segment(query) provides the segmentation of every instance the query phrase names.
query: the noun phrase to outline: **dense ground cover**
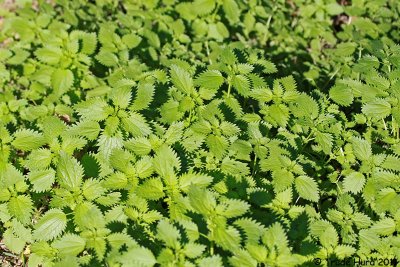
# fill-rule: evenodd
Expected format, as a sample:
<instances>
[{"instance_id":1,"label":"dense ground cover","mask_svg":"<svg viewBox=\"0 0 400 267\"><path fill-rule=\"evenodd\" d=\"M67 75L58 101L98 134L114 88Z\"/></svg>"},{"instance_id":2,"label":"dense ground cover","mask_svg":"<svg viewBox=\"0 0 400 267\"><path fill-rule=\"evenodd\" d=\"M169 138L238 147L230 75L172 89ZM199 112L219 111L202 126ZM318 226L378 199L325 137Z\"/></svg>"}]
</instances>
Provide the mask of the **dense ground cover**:
<instances>
[{"instance_id":1,"label":"dense ground cover","mask_svg":"<svg viewBox=\"0 0 400 267\"><path fill-rule=\"evenodd\" d=\"M395 265L400 256L400 176L400 45L400 2L396 0L200 0L188 1L160 0L34 1L5 1L0 8L0 256L3 266L305 266L326 265L336 260L352 259L348 262L375 260L376 264Z\"/></svg>"}]
</instances>

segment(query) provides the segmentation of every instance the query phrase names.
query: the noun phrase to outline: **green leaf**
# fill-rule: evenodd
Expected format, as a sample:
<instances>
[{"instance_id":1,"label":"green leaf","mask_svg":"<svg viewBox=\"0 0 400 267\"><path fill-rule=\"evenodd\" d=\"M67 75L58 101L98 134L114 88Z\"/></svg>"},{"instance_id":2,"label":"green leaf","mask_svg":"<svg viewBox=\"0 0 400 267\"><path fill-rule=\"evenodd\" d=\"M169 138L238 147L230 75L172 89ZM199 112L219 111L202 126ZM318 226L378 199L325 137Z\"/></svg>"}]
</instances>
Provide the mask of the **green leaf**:
<instances>
[{"instance_id":1,"label":"green leaf","mask_svg":"<svg viewBox=\"0 0 400 267\"><path fill-rule=\"evenodd\" d=\"M51 240L58 236L65 230L67 223L67 218L63 211L59 209L51 209L44 214L34 226L35 230L34 229L33 235L36 240L41 240L46 241Z\"/></svg>"},{"instance_id":2,"label":"green leaf","mask_svg":"<svg viewBox=\"0 0 400 267\"><path fill-rule=\"evenodd\" d=\"M90 121L90 120L99 121L106 119L108 116L106 108L107 108L108 104L103 99L99 98L91 98L91 99L84 101L81 102L75 105L75 109L77 113L82 117L80 118Z\"/></svg>"},{"instance_id":3,"label":"green leaf","mask_svg":"<svg viewBox=\"0 0 400 267\"><path fill-rule=\"evenodd\" d=\"M31 170L42 170L47 168L51 163L52 158L52 154L50 150L48 149L39 149L32 151L26 160L24 165Z\"/></svg>"},{"instance_id":4,"label":"green leaf","mask_svg":"<svg viewBox=\"0 0 400 267\"><path fill-rule=\"evenodd\" d=\"M354 99L352 90L351 89L351 88L345 85L339 84L336 85L330 89L329 94L330 97L333 101L342 106L348 106L352 104Z\"/></svg>"},{"instance_id":5,"label":"green leaf","mask_svg":"<svg viewBox=\"0 0 400 267\"><path fill-rule=\"evenodd\" d=\"M209 176L210 175L196 173L190 172L182 174L179 178L179 185L180 189L184 192L188 192L189 189L191 185L194 185L199 188L204 188L208 186L213 181L213 177Z\"/></svg>"},{"instance_id":6,"label":"green leaf","mask_svg":"<svg viewBox=\"0 0 400 267\"><path fill-rule=\"evenodd\" d=\"M367 160L372 157L372 152L371 147L368 141L364 139L357 137L353 137L351 141L351 142L353 149L354 155L360 160Z\"/></svg>"},{"instance_id":7,"label":"green leaf","mask_svg":"<svg viewBox=\"0 0 400 267\"><path fill-rule=\"evenodd\" d=\"M130 107L130 110L135 111L137 111L145 109L149 107L153 99L154 94L155 92L155 88L153 84L149 83L140 83L137 88L136 94L136 98L135 99Z\"/></svg>"},{"instance_id":8,"label":"green leaf","mask_svg":"<svg viewBox=\"0 0 400 267\"><path fill-rule=\"evenodd\" d=\"M47 170L43 170L33 171L28 174L28 178L33 185L33 191L38 192L43 192L51 189L53 182L54 184L55 178L55 172L52 168Z\"/></svg>"},{"instance_id":9,"label":"green leaf","mask_svg":"<svg viewBox=\"0 0 400 267\"><path fill-rule=\"evenodd\" d=\"M157 228L157 235L156 237L161 240L169 247L175 248L178 246L180 237L180 233L178 229L167 221L163 220L158 223Z\"/></svg>"},{"instance_id":10,"label":"green leaf","mask_svg":"<svg viewBox=\"0 0 400 267\"><path fill-rule=\"evenodd\" d=\"M356 249L348 245L338 245L334 250L336 256L340 259L344 259L344 258L352 256L356 251Z\"/></svg>"},{"instance_id":11,"label":"green leaf","mask_svg":"<svg viewBox=\"0 0 400 267\"><path fill-rule=\"evenodd\" d=\"M176 65L172 65L170 68L170 74L172 83L174 84L177 89L188 95L192 94L194 90L193 87L193 81L190 75L187 71Z\"/></svg>"},{"instance_id":12,"label":"green leaf","mask_svg":"<svg viewBox=\"0 0 400 267\"><path fill-rule=\"evenodd\" d=\"M222 215L228 218L232 218L241 216L246 213L250 209L250 205L246 202L241 200L235 199L228 199L224 201L217 207L217 212Z\"/></svg>"},{"instance_id":13,"label":"green leaf","mask_svg":"<svg viewBox=\"0 0 400 267\"><path fill-rule=\"evenodd\" d=\"M391 218L384 218L374 224L370 229L379 235L388 236L392 235L396 230L396 222Z\"/></svg>"},{"instance_id":14,"label":"green leaf","mask_svg":"<svg viewBox=\"0 0 400 267\"><path fill-rule=\"evenodd\" d=\"M189 258L196 258L201 256L206 248L206 246L204 245L193 243L189 243L187 244L186 244L183 251L185 255Z\"/></svg>"},{"instance_id":15,"label":"green leaf","mask_svg":"<svg viewBox=\"0 0 400 267\"><path fill-rule=\"evenodd\" d=\"M61 95L67 92L72 86L74 82L74 76L71 70L67 69L56 69L53 73L51 77L51 84L53 88L54 92L56 92L57 95Z\"/></svg>"},{"instance_id":16,"label":"green leaf","mask_svg":"<svg viewBox=\"0 0 400 267\"><path fill-rule=\"evenodd\" d=\"M140 196L146 199L153 200L157 200L163 197L164 197L164 189L162 181L158 178L153 178L155 179L149 179L144 182L137 188L136 193Z\"/></svg>"},{"instance_id":17,"label":"green leaf","mask_svg":"<svg viewBox=\"0 0 400 267\"><path fill-rule=\"evenodd\" d=\"M394 171L400 171L400 159L395 156L391 155L387 155L387 156L382 165L381 166L382 168Z\"/></svg>"},{"instance_id":18,"label":"green leaf","mask_svg":"<svg viewBox=\"0 0 400 267\"><path fill-rule=\"evenodd\" d=\"M380 239L377 233L374 231L370 229L364 229L359 232L359 243L360 247L366 249L370 250L374 250L379 243L380 243Z\"/></svg>"},{"instance_id":19,"label":"green leaf","mask_svg":"<svg viewBox=\"0 0 400 267\"><path fill-rule=\"evenodd\" d=\"M188 193L189 197L190 203L194 210L204 215L213 214L216 207L216 201L214 197L210 191L203 189L198 188L194 185L192 186L191 186Z\"/></svg>"},{"instance_id":20,"label":"green leaf","mask_svg":"<svg viewBox=\"0 0 400 267\"><path fill-rule=\"evenodd\" d=\"M209 89L216 90L220 88L220 87L224 82L224 78L221 73L217 70L209 70L202 73L196 78L195 83L198 86L203 87Z\"/></svg>"},{"instance_id":21,"label":"green leaf","mask_svg":"<svg viewBox=\"0 0 400 267\"><path fill-rule=\"evenodd\" d=\"M347 175L343 181L343 185L345 193L346 192L351 192L356 194L362 191L363 188L366 181L366 180L363 174L359 172L353 172L348 175Z\"/></svg>"},{"instance_id":22,"label":"green leaf","mask_svg":"<svg viewBox=\"0 0 400 267\"><path fill-rule=\"evenodd\" d=\"M80 136L85 137L89 140L91 141L96 139L97 138L99 134L101 129L99 123L95 121L89 120L83 120L72 126L68 129L68 133L72 135Z\"/></svg>"},{"instance_id":23,"label":"green leaf","mask_svg":"<svg viewBox=\"0 0 400 267\"><path fill-rule=\"evenodd\" d=\"M75 234L72 234L68 233L70 234L65 234L64 236L57 240L51 246L57 249L58 249L60 255L65 256L76 256L82 252L85 247L86 242L83 238Z\"/></svg>"},{"instance_id":24,"label":"green leaf","mask_svg":"<svg viewBox=\"0 0 400 267\"><path fill-rule=\"evenodd\" d=\"M180 160L175 151L171 148L169 146L163 145L163 146L159 148L153 160L153 165L155 170L160 176L164 178L164 177L168 178L173 177L175 173L175 169L180 171Z\"/></svg>"},{"instance_id":25,"label":"green leaf","mask_svg":"<svg viewBox=\"0 0 400 267\"><path fill-rule=\"evenodd\" d=\"M239 245L241 241L240 232L235 228L231 226L225 227L221 225L218 225L214 231L213 233L213 237L217 245L218 245L224 249L229 251L236 251L239 247Z\"/></svg>"},{"instance_id":26,"label":"green leaf","mask_svg":"<svg viewBox=\"0 0 400 267\"><path fill-rule=\"evenodd\" d=\"M242 75L238 74L240 75L235 75L232 80L232 84L239 94L243 96L248 96L250 92L250 82L246 76Z\"/></svg>"},{"instance_id":27,"label":"green leaf","mask_svg":"<svg viewBox=\"0 0 400 267\"><path fill-rule=\"evenodd\" d=\"M320 234L319 238L321 243L324 248L327 248L336 247L338 243L338 235L336 229L331 225L330 225Z\"/></svg>"},{"instance_id":28,"label":"green leaf","mask_svg":"<svg viewBox=\"0 0 400 267\"><path fill-rule=\"evenodd\" d=\"M329 133L323 133L318 131L317 133L316 131L315 138L316 142L320 145L324 153L328 154L331 152L333 144L333 138L331 134Z\"/></svg>"},{"instance_id":29,"label":"green leaf","mask_svg":"<svg viewBox=\"0 0 400 267\"><path fill-rule=\"evenodd\" d=\"M209 257L203 258L199 261L199 267L207 267L211 266L216 267L221 267L225 266L223 265L221 256L217 255L214 255Z\"/></svg>"},{"instance_id":30,"label":"green leaf","mask_svg":"<svg viewBox=\"0 0 400 267\"><path fill-rule=\"evenodd\" d=\"M391 107L390 103L383 99L377 99L375 100L370 102L362 106L362 112L367 116L376 119L381 119L385 118L391 114Z\"/></svg>"},{"instance_id":31,"label":"green leaf","mask_svg":"<svg viewBox=\"0 0 400 267\"><path fill-rule=\"evenodd\" d=\"M90 33L82 32L81 36L82 43L81 52L86 54L89 55L93 54L95 52L97 45L97 38L96 33Z\"/></svg>"},{"instance_id":32,"label":"green leaf","mask_svg":"<svg viewBox=\"0 0 400 267\"><path fill-rule=\"evenodd\" d=\"M17 168L10 164L7 164L4 169L0 169L0 188L6 189L7 188L15 185L18 183L24 182L25 178L24 176Z\"/></svg>"},{"instance_id":33,"label":"green leaf","mask_svg":"<svg viewBox=\"0 0 400 267\"><path fill-rule=\"evenodd\" d=\"M60 154L57 167L57 179L60 185L71 191L75 190L79 187L82 182L84 172L83 168L76 159L66 154L65 152L61 151Z\"/></svg>"},{"instance_id":34,"label":"green leaf","mask_svg":"<svg viewBox=\"0 0 400 267\"><path fill-rule=\"evenodd\" d=\"M122 123L124 127L124 129L130 133L135 137L147 136L151 133L151 129L148 124L145 118L141 115L137 113L131 113L129 117L128 118L124 118L122 119Z\"/></svg>"},{"instance_id":35,"label":"green leaf","mask_svg":"<svg viewBox=\"0 0 400 267\"><path fill-rule=\"evenodd\" d=\"M11 144L16 148L25 151L29 151L40 147L46 143L46 141L43 135L39 132L28 129L24 129L18 131L14 133L15 140Z\"/></svg>"},{"instance_id":36,"label":"green leaf","mask_svg":"<svg viewBox=\"0 0 400 267\"><path fill-rule=\"evenodd\" d=\"M13 252L17 254L20 254L23 250L26 244L25 240L19 237L14 235L11 229L7 229L3 234L3 241L7 248Z\"/></svg>"},{"instance_id":37,"label":"green leaf","mask_svg":"<svg viewBox=\"0 0 400 267\"><path fill-rule=\"evenodd\" d=\"M223 3L223 8L225 12L225 14L230 23L233 24L237 23L240 19L240 10L235 0L224 0Z\"/></svg>"},{"instance_id":38,"label":"green leaf","mask_svg":"<svg viewBox=\"0 0 400 267\"><path fill-rule=\"evenodd\" d=\"M195 11L196 13L197 14L201 16L209 14L214 10L216 2L215 0L195 0L191 9Z\"/></svg>"},{"instance_id":39,"label":"green leaf","mask_svg":"<svg viewBox=\"0 0 400 267\"><path fill-rule=\"evenodd\" d=\"M229 143L226 138L222 136L210 135L207 138L206 143L211 152L218 158L222 158L226 151L229 145Z\"/></svg>"},{"instance_id":40,"label":"green leaf","mask_svg":"<svg viewBox=\"0 0 400 267\"><path fill-rule=\"evenodd\" d=\"M241 162L236 160L233 160L228 158L224 158L222 162L220 167L222 172L233 176L242 176L242 177L250 174L250 170L246 163Z\"/></svg>"},{"instance_id":41,"label":"green leaf","mask_svg":"<svg viewBox=\"0 0 400 267\"><path fill-rule=\"evenodd\" d=\"M154 48L160 48L160 39L157 33L154 32L146 28L144 28L144 32L143 35L147 40L150 46Z\"/></svg>"},{"instance_id":42,"label":"green leaf","mask_svg":"<svg viewBox=\"0 0 400 267\"><path fill-rule=\"evenodd\" d=\"M58 47L49 45L45 47L37 49L35 52L36 57L41 61L45 63L47 63L51 65L55 65L59 63L60 60L62 55L62 50Z\"/></svg>"},{"instance_id":43,"label":"green leaf","mask_svg":"<svg viewBox=\"0 0 400 267\"><path fill-rule=\"evenodd\" d=\"M341 57L351 56L355 51L358 45L355 43L347 42L343 42L345 43L339 43L333 51L334 55ZM342 7L337 4L336 5L337 7L342 8ZM335 13L339 11L337 11L333 12L330 14ZM329 8L328 11L329 13ZM340 11L339 13L341 13ZM331 5L332 7L332 4Z\"/></svg>"},{"instance_id":44,"label":"green leaf","mask_svg":"<svg viewBox=\"0 0 400 267\"><path fill-rule=\"evenodd\" d=\"M118 261L121 262L122 266L129 267L135 267L139 266L144 267L150 267L154 266L157 262L157 261L153 254L149 249L142 247L135 247L137 248L132 248L130 249L120 257Z\"/></svg>"},{"instance_id":45,"label":"green leaf","mask_svg":"<svg viewBox=\"0 0 400 267\"><path fill-rule=\"evenodd\" d=\"M343 7L337 3L331 3L326 5L326 10L328 14L333 16L334 15L338 15L344 12L343 9Z\"/></svg>"},{"instance_id":46,"label":"green leaf","mask_svg":"<svg viewBox=\"0 0 400 267\"><path fill-rule=\"evenodd\" d=\"M100 51L95 57L101 64L107 67L112 67L117 65L119 61L118 57L113 53L108 51L103 51Z\"/></svg>"},{"instance_id":47,"label":"green leaf","mask_svg":"<svg viewBox=\"0 0 400 267\"><path fill-rule=\"evenodd\" d=\"M274 189L275 192L281 192L285 190L292 185L294 180L294 176L293 173L285 169L279 169L281 170L276 170L272 172L273 182L272 182Z\"/></svg>"},{"instance_id":48,"label":"green leaf","mask_svg":"<svg viewBox=\"0 0 400 267\"><path fill-rule=\"evenodd\" d=\"M83 229L96 229L103 228L105 225L105 220L103 215L100 209L94 204L90 202L84 202L76 206L74 213L74 218L75 224L79 227Z\"/></svg>"},{"instance_id":49,"label":"green leaf","mask_svg":"<svg viewBox=\"0 0 400 267\"><path fill-rule=\"evenodd\" d=\"M305 176L300 176L295 179L295 185L296 189L299 194L299 196L305 199L310 201L317 202L319 199L319 191L318 184L311 177Z\"/></svg>"},{"instance_id":50,"label":"green leaf","mask_svg":"<svg viewBox=\"0 0 400 267\"><path fill-rule=\"evenodd\" d=\"M122 37L122 42L130 49L134 48L138 46L142 40L143 39L139 36L135 34L127 34Z\"/></svg>"},{"instance_id":51,"label":"green leaf","mask_svg":"<svg viewBox=\"0 0 400 267\"><path fill-rule=\"evenodd\" d=\"M147 155L151 152L152 148L152 146L148 138L143 137L139 137L137 138L133 138L125 142L125 147L137 155L144 156L142 155Z\"/></svg>"},{"instance_id":52,"label":"green leaf","mask_svg":"<svg viewBox=\"0 0 400 267\"><path fill-rule=\"evenodd\" d=\"M82 187L82 192L86 199L91 201L103 195L105 191L105 190L102 186L100 181L98 180L93 179L89 179L85 181Z\"/></svg>"},{"instance_id":53,"label":"green leaf","mask_svg":"<svg viewBox=\"0 0 400 267\"><path fill-rule=\"evenodd\" d=\"M33 211L33 204L32 200L30 196L22 195L21 195L14 197L10 198L9 202L8 203L8 210L10 214L11 215L18 219L21 223L25 224L29 224Z\"/></svg>"}]
</instances>

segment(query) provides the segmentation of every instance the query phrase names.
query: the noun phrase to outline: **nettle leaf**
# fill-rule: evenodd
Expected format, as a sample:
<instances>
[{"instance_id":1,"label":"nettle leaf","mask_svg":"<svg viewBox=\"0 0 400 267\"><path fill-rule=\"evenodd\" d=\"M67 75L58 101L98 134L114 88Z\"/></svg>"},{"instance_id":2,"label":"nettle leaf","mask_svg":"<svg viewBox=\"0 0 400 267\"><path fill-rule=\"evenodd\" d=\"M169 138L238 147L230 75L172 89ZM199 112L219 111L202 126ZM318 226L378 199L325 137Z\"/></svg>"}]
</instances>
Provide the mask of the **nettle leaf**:
<instances>
[{"instance_id":1,"label":"nettle leaf","mask_svg":"<svg viewBox=\"0 0 400 267\"><path fill-rule=\"evenodd\" d=\"M131 89L129 84L128 86L124 86L113 88L109 95L110 95L110 99L113 101L114 105L115 105L122 109L126 109L128 107L131 100L132 95L131 94Z\"/></svg>"},{"instance_id":2,"label":"nettle leaf","mask_svg":"<svg viewBox=\"0 0 400 267\"><path fill-rule=\"evenodd\" d=\"M97 38L96 33L93 33L81 32L80 37L82 41L81 52L86 54L90 55L94 53L97 47Z\"/></svg>"},{"instance_id":3,"label":"nettle leaf","mask_svg":"<svg viewBox=\"0 0 400 267\"><path fill-rule=\"evenodd\" d=\"M52 158L52 154L50 150L48 149L39 149L32 151L25 162L25 166L31 170L41 170L45 169L51 164Z\"/></svg>"},{"instance_id":4,"label":"nettle leaf","mask_svg":"<svg viewBox=\"0 0 400 267\"><path fill-rule=\"evenodd\" d=\"M396 230L396 222L391 218L384 218L372 225L370 229L379 235L386 236L392 235Z\"/></svg>"},{"instance_id":5,"label":"nettle leaf","mask_svg":"<svg viewBox=\"0 0 400 267\"><path fill-rule=\"evenodd\" d=\"M136 94L136 98L135 99L130 107L130 110L135 111L137 111L145 109L149 107L153 99L154 94L155 92L155 88L153 84L149 83L140 83L137 88Z\"/></svg>"},{"instance_id":6,"label":"nettle leaf","mask_svg":"<svg viewBox=\"0 0 400 267\"><path fill-rule=\"evenodd\" d=\"M24 175L20 172L17 168L10 164L7 164L7 165L1 168L0 171L0 187L5 188L16 185L19 183L23 182L25 179Z\"/></svg>"},{"instance_id":7,"label":"nettle leaf","mask_svg":"<svg viewBox=\"0 0 400 267\"><path fill-rule=\"evenodd\" d=\"M185 245L184 250L184 254L189 258L196 258L201 256L206 248L206 246L204 245L193 243L189 243Z\"/></svg>"},{"instance_id":8,"label":"nettle leaf","mask_svg":"<svg viewBox=\"0 0 400 267\"><path fill-rule=\"evenodd\" d=\"M15 148L25 151L29 151L35 149L36 149L42 146L46 143L46 141L43 135L44 134L39 133L39 132L28 129L24 129L18 131L14 133L14 138L15 138L12 144Z\"/></svg>"},{"instance_id":9,"label":"nettle leaf","mask_svg":"<svg viewBox=\"0 0 400 267\"><path fill-rule=\"evenodd\" d=\"M215 209L217 204L215 199L211 192L207 190L198 188L194 185L189 188L189 192L188 192L190 203L194 210L201 214L205 215L213 213Z\"/></svg>"},{"instance_id":10,"label":"nettle leaf","mask_svg":"<svg viewBox=\"0 0 400 267\"><path fill-rule=\"evenodd\" d=\"M42 216L34 227L35 229L33 233L33 237L37 240L41 240L46 241L51 240L60 235L65 230L67 223L67 218L65 214L62 210L58 209L51 209Z\"/></svg>"},{"instance_id":11,"label":"nettle leaf","mask_svg":"<svg viewBox=\"0 0 400 267\"><path fill-rule=\"evenodd\" d=\"M84 239L78 235L74 234L66 234L57 240L51 246L57 249L58 249L60 255L65 256L75 256L82 252L84 250L85 246L86 243Z\"/></svg>"},{"instance_id":12,"label":"nettle leaf","mask_svg":"<svg viewBox=\"0 0 400 267\"><path fill-rule=\"evenodd\" d=\"M169 178L174 176L175 172L175 170L180 170L180 166L181 166L180 160L175 151L171 148L169 146L163 145L163 146L159 148L153 160L153 165L155 170L161 177L165 177Z\"/></svg>"},{"instance_id":13,"label":"nettle leaf","mask_svg":"<svg viewBox=\"0 0 400 267\"><path fill-rule=\"evenodd\" d=\"M400 171L400 158L397 157L392 155L387 155L387 156L382 165L380 166L383 168L394 171Z\"/></svg>"},{"instance_id":14,"label":"nettle leaf","mask_svg":"<svg viewBox=\"0 0 400 267\"><path fill-rule=\"evenodd\" d=\"M63 51L58 47L49 45L45 47L37 49L35 52L36 57L41 61L45 63L47 63L51 65L55 65L58 64L61 58L62 54Z\"/></svg>"},{"instance_id":15,"label":"nettle leaf","mask_svg":"<svg viewBox=\"0 0 400 267\"><path fill-rule=\"evenodd\" d=\"M83 168L76 159L68 155L64 152L60 152L57 168L57 179L60 184L67 189L74 191L79 187L82 182L84 172Z\"/></svg>"},{"instance_id":16,"label":"nettle leaf","mask_svg":"<svg viewBox=\"0 0 400 267\"><path fill-rule=\"evenodd\" d=\"M250 92L250 82L246 76L242 75L238 74L240 75L235 75L232 80L232 84L239 94L243 96L248 96Z\"/></svg>"},{"instance_id":17,"label":"nettle leaf","mask_svg":"<svg viewBox=\"0 0 400 267\"><path fill-rule=\"evenodd\" d=\"M354 99L353 92L350 87L347 86L342 84L338 84L336 85L330 89L329 94L330 97L333 101L342 106L348 106L352 104Z\"/></svg>"},{"instance_id":18,"label":"nettle leaf","mask_svg":"<svg viewBox=\"0 0 400 267\"><path fill-rule=\"evenodd\" d=\"M95 121L90 120L80 121L75 125L71 126L68 130L68 134L75 135L85 137L89 140L94 140L97 138L99 134L101 129L99 123Z\"/></svg>"},{"instance_id":19,"label":"nettle leaf","mask_svg":"<svg viewBox=\"0 0 400 267\"><path fill-rule=\"evenodd\" d=\"M75 109L78 114L83 118L81 119L86 119L89 121L93 120L96 121L100 121L106 119L108 115L106 109L108 105L106 101L100 98L91 98L91 99L84 101L81 102L75 105Z\"/></svg>"},{"instance_id":20,"label":"nettle leaf","mask_svg":"<svg viewBox=\"0 0 400 267\"><path fill-rule=\"evenodd\" d=\"M103 215L100 209L94 204L90 202L83 202L76 207L74 211L74 218L75 224L79 227L83 229L94 229L103 228L105 224L105 220Z\"/></svg>"},{"instance_id":21,"label":"nettle leaf","mask_svg":"<svg viewBox=\"0 0 400 267\"><path fill-rule=\"evenodd\" d=\"M52 168L47 170L41 170L33 171L28 174L28 178L33 185L33 191L38 192L42 192L50 190L55 180L55 172Z\"/></svg>"},{"instance_id":22,"label":"nettle leaf","mask_svg":"<svg viewBox=\"0 0 400 267\"><path fill-rule=\"evenodd\" d=\"M67 92L72 86L74 82L74 76L71 70L67 69L56 69L53 73L51 77L51 84L53 88L53 89L57 95L61 95Z\"/></svg>"},{"instance_id":23,"label":"nettle leaf","mask_svg":"<svg viewBox=\"0 0 400 267\"><path fill-rule=\"evenodd\" d=\"M198 15L202 16L203 15L209 14L213 11L215 7L216 1L212 0L196 0L193 2L193 6L190 8L193 9Z\"/></svg>"},{"instance_id":24,"label":"nettle leaf","mask_svg":"<svg viewBox=\"0 0 400 267\"><path fill-rule=\"evenodd\" d=\"M109 51L102 50L97 54L95 58L103 65L108 67L112 67L116 66L119 62L119 60L117 56L113 53Z\"/></svg>"},{"instance_id":25,"label":"nettle leaf","mask_svg":"<svg viewBox=\"0 0 400 267\"><path fill-rule=\"evenodd\" d=\"M157 261L151 250L148 249L143 247L138 247L134 248L128 249L128 251L124 253L120 256L118 260L123 266L132 267L138 266L145 267L150 267L154 266L157 262Z\"/></svg>"},{"instance_id":26,"label":"nettle leaf","mask_svg":"<svg viewBox=\"0 0 400 267\"><path fill-rule=\"evenodd\" d=\"M247 202L241 200L235 199L228 199L220 203L220 204L217 209L217 212L222 215L228 218L238 217L243 215L244 214L249 210L250 206Z\"/></svg>"},{"instance_id":27,"label":"nettle leaf","mask_svg":"<svg viewBox=\"0 0 400 267\"><path fill-rule=\"evenodd\" d=\"M192 94L194 90L193 86L193 82L192 78L188 72L180 67L176 65L172 65L170 68L170 74L172 83L174 84L176 88L188 95Z\"/></svg>"},{"instance_id":28,"label":"nettle leaf","mask_svg":"<svg viewBox=\"0 0 400 267\"><path fill-rule=\"evenodd\" d=\"M240 232L235 228L231 226L226 227L226 228L221 225L218 226L213 233L213 237L217 245L218 245L223 248L223 249L228 250L236 251L239 247L241 240Z\"/></svg>"},{"instance_id":29,"label":"nettle leaf","mask_svg":"<svg viewBox=\"0 0 400 267\"><path fill-rule=\"evenodd\" d=\"M353 148L354 154L358 159L363 160L367 160L372 156L372 152L371 147L368 141L364 139L357 137L353 137L351 141L352 146Z\"/></svg>"},{"instance_id":30,"label":"nettle leaf","mask_svg":"<svg viewBox=\"0 0 400 267\"><path fill-rule=\"evenodd\" d=\"M352 172L344 178L343 185L345 193L346 192L351 192L356 194L357 193L361 192L363 188L366 181L366 180L363 174L359 172Z\"/></svg>"},{"instance_id":31,"label":"nettle leaf","mask_svg":"<svg viewBox=\"0 0 400 267\"><path fill-rule=\"evenodd\" d=\"M138 46L142 40L143 39L139 36L135 34L127 34L122 37L122 42L130 49L134 48Z\"/></svg>"},{"instance_id":32,"label":"nettle leaf","mask_svg":"<svg viewBox=\"0 0 400 267\"><path fill-rule=\"evenodd\" d=\"M19 196L12 197L9 199L7 207L10 214L11 215L18 219L21 223L25 224L29 224L33 211L33 204L32 200L30 196L22 195L17 195Z\"/></svg>"},{"instance_id":33,"label":"nettle leaf","mask_svg":"<svg viewBox=\"0 0 400 267\"><path fill-rule=\"evenodd\" d=\"M373 101L366 104L362 106L362 112L367 116L376 119L381 119L385 118L391 114L391 107L390 103L383 99L377 99Z\"/></svg>"},{"instance_id":34,"label":"nettle leaf","mask_svg":"<svg viewBox=\"0 0 400 267\"><path fill-rule=\"evenodd\" d=\"M230 23L234 24L238 22L240 19L240 10L235 0L224 0L223 3L223 8L226 16Z\"/></svg>"},{"instance_id":35,"label":"nettle leaf","mask_svg":"<svg viewBox=\"0 0 400 267\"><path fill-rule=\"evenodd\" d=\"M357 250L353 247L349 245L338 245L335 249L334 251L336 256L340 259L344 259L344 258L352 256L356 251Z\"/></svg>"},{"instance_id":36,"label":"nettle leaf","mask_svg":"<svg viewBox=\"0 0 400 267\"><path fill-rule=\"evenodd\" d=\"M296 189L299 194L299 196L305 199L310 201L317 202L319 199L319 190L318 185L315 181L315 180L310 177L306 176L300 176L295 179L295 185Z\"/></svg>"},{"instance_id":37,"label":"nettle leaf","mask_svg":"<svg viewBox=\"0 0 400 267\"><path fill-rule=\"evenodd\" d=\"M204 188L208 186L213 181L213 177L210 176L205 174L195 173L190 172L188 173L182 174L179 178L179 185L180 189L184 192L188 192L189 189L191 185L194 185L200 188Z\"/></svg>"},{"instance_id":38,"label":"nettle leaf","mask_svg":"<svg viewBox=\"0 0 400 267\"><path fill-rule=\"evenodd\" d=\"M169 247L175 248L178 246L180 237L180 233L178 229L166 220L163 220L158 223L157 228L157 238L161 240Z\"/></svg>"},{"instance_id":39,"label":"nettle leaf","mask_svg":"<svg viewBox=\"0 0 400 267\"><path fill-rule=\"evenodd\" d=\"M164 187L162 181L158 178L153 178L155 179L151 179L147 180L137 188L136 193L140 196L146 199L153 200L157 200L163 197L164 197Z\"/></svg>"},{"instance_id":40,"label":"nettle leaf","mask_svg":"<svg viewBox=\"0 0 400 267\"><path fill-rule=\"evenodd\" d=\"M223 136L209 135L206 140L206 143L212 153L218 158L222 158L226 152L227 148L228 148L229 144L228 140L224 137Z\"/></svg>"},{"instance_id":41,"label":"nettle leaf","mask_svg":"<svg viewBox=\"0 0 400 267\"><path fill-rule=\"evenodd\" d=\"M130 133L135 137L147 136L151 133L151 129L146 120L143 116L137 113L131 113L129 117L128 118L124 118L122 119L122 123L124 127L124 129Z\"/></svg>"},{"instance_id":42,"label":"nettle leaf","mask_svg":"<svg viewBox=\"0 0 400 267\"><path fill-rule=\"evenodd\" d=\"M124 142L125 147L137 155L144 156L142 155L147 155L151 152L152 148L152 146L148 138L143 137L139 137L137 138L133 138L128 140Z\"/></svg>"},{"instance_id":43,"label":"nettle leaf","mask_svg":"<svg viewBox=\"0 0 400 267\"><path fill-rule=\"evenodd\" d=\"M326 133L318 132L315 135L315 139L317 143L321 146L324 153L328 154L331 152L333 144L333 138L331 134L330 133Z\"/></svg>"},{"instance_id":44,"label":"nettle leaf","mask_svg":"<svg viewBox=\"0 0 400 267\"><path fill-rule=\"evenodd\" d=\"M217 70L209 70L202 73L196 78L195 83L198 86L206 88L215 90L219 89L224 82L224 78L221 73Z\"/></svg>"}]
</instances>

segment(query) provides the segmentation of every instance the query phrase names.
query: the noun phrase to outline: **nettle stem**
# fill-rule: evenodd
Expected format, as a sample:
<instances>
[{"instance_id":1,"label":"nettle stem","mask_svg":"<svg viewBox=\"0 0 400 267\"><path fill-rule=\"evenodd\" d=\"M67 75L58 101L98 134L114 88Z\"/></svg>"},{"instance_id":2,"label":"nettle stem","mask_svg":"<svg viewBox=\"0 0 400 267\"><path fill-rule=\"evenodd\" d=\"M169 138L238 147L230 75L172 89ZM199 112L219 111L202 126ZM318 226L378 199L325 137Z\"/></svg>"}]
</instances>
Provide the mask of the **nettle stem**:
<instances>
[{"instance_id":1,"label":"nettle stem","mask_svg":"<svg viewBox=\"0 0 400 267\"><path fill-rule=\"evenodd\" d=\"M231 87L232 86L231 83L231 79L232 78L228 77L228 87L227 96L230 97Z\"/></svg>"}]
</instances>

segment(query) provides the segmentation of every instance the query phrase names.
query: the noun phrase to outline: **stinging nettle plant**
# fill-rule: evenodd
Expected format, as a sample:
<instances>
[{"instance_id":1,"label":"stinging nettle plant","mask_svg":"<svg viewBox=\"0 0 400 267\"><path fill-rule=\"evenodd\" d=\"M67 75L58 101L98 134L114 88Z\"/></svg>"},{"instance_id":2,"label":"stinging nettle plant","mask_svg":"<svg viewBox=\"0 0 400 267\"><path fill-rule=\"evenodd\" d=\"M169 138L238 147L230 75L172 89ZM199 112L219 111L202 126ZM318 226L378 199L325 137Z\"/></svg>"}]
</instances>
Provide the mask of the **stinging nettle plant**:
<instances>
[{"instance_id":1,"label":"stinging nettle plant","mask_svg":"<svg viewBox=\"0 0 400 267\"><path fill-rule=\"evenodd\" d=\"M307 0L271 1L195 0L186 2L170 0L132 1L99 0L95 1L24 1L1 7L0 42L0 258L5 264L35 266L313 266L315 258L322 259L322 264L351 257L363 260L386 259L394 266L400 257L400 243L397 234L400 228L400 133L400 50L397 30L400 7L398 1L318 1L314 4Z\"/></svg>"}]
</instances>

